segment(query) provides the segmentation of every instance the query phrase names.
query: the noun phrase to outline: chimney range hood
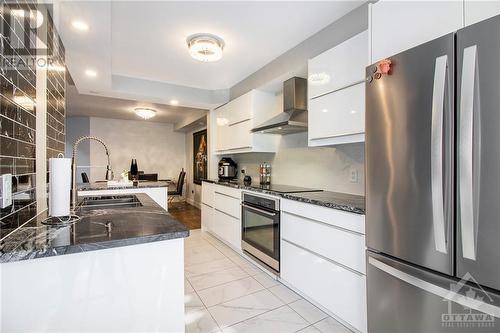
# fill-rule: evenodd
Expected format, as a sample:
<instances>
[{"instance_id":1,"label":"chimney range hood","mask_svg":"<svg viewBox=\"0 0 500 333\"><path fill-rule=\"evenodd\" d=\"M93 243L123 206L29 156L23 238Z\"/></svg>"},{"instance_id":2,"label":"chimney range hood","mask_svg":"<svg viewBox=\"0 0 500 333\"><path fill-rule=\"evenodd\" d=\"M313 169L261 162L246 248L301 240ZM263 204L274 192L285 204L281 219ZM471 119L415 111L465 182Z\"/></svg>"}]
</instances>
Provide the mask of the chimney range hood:
<instances>
[{"instance_id":1,"label":"chimney range hood","mask_svg":"<svg viewBox=\"0 0 500 333\"><path fill-rule=\"evenodd\" d=\"M285 81L283 85L283 100L284 110L283 112L254 128L250 131L267 134L279 134L283 135L307 131L308 125L307 102L307 79L297 77L293 77Z\"/></svg>"}]
</instances>

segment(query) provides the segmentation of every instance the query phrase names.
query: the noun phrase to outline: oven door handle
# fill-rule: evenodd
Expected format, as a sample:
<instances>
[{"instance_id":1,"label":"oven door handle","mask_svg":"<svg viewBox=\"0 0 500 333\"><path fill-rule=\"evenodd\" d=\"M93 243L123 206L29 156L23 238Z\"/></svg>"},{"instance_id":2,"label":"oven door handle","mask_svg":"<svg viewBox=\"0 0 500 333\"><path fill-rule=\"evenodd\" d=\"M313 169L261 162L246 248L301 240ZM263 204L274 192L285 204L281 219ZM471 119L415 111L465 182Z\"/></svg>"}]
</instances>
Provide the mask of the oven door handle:
<instances>
[{"instance_id":1,"label":"oven door handle","mask_svg":"<svg viewBox=\"0 0 500 333\"><path fill-rule=\"evenodd\" d=\"M242 207L257 211L266 215L271 216L273 217L277 215L277 213L268 212L268 211L244 204L241 204Z\"/></svg>"}]
</instances>

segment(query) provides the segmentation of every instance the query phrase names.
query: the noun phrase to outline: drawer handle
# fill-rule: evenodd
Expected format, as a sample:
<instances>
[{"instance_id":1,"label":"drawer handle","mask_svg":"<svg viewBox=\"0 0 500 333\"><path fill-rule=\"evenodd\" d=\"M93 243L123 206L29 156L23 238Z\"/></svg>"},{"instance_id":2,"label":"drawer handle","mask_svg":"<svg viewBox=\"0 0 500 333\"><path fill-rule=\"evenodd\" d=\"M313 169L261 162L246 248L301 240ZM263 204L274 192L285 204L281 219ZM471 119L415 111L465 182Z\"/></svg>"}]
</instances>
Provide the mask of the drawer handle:
<instances>
[{"instance_id":1,"label":"drawer handle","mask_svg":"<svg viewBox=\"0 0 500 333\"><path fill-rule=\"evenodd\" d=\"M277 215L277 213L274 213L270 212L257 208L243 204L241 204L242 207L247 208L251 210L257 211L266 215L273 217Z\"/></svg>"},{"instance_id":2,"label":"drawer handle","mask_svg":"<svg viewBox=\"0 0 500 333\"><path fill-rule=\"evenodd\" d=\"M319 95L314 96L310 98L311 100L319 98L324 96L330 94L352 87L365 82L364 78L363 80L358 81L336 89L329 91L326 92Z\"/></svg>"}]
</instances>

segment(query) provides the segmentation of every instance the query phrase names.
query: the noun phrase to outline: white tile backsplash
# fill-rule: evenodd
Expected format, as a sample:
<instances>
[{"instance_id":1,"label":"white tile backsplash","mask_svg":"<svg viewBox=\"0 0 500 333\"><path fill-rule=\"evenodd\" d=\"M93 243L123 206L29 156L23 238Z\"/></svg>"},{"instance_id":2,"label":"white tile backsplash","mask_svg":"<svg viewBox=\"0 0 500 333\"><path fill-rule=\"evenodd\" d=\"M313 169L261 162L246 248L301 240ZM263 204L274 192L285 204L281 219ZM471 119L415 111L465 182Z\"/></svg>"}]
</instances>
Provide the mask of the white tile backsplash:
<instances>
[{"instance_id":1,"label":"white tile backsplash","mask_svg":"<svg viewBox=\"0 0 500 333\"><path fill-rule=\"evenodd\" d=\"M239 170L246 169L246 174L251 176L254 184L259 182L259 163L264 162L270 162L272 167L271 178L272 183L318 188L325 190L364 195L365 186L364 173L364 143L347 144L334 147L307 147L307 132L282 136L278 153L254 153L229 155L238 163ZM351 169L356 169L358 173L358 183L351 182L350 173ZM244 175L239 174L241 180Z\"/></svg>"}]
</instances>

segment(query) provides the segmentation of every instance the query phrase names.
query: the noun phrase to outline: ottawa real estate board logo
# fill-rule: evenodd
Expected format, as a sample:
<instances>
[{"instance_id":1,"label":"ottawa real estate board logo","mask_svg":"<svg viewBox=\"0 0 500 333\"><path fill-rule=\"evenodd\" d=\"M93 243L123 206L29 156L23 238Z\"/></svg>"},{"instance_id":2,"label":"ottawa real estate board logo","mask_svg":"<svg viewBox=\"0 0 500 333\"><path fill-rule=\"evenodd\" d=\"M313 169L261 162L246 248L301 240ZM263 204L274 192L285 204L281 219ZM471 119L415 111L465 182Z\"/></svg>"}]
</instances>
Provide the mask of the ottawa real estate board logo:
<instances>
[{"instance_id":1,"label":"ottawa real estate board logo","mask_svg":"<svg viewBox=\"0 0 500 333\"><path fill-rule=\"evenodd\" d=\"M447 311L441 315L441 321L442 327L446 327L452 329L476 329L479 333L481 328L488 329L495 327L495 317L500 317L500 309L492 304L493 300L489 294L481 287L470 273L466 273L459 282L450 284L450 290L443 299L447 304Z\"/></svg>"}]
</instances>

